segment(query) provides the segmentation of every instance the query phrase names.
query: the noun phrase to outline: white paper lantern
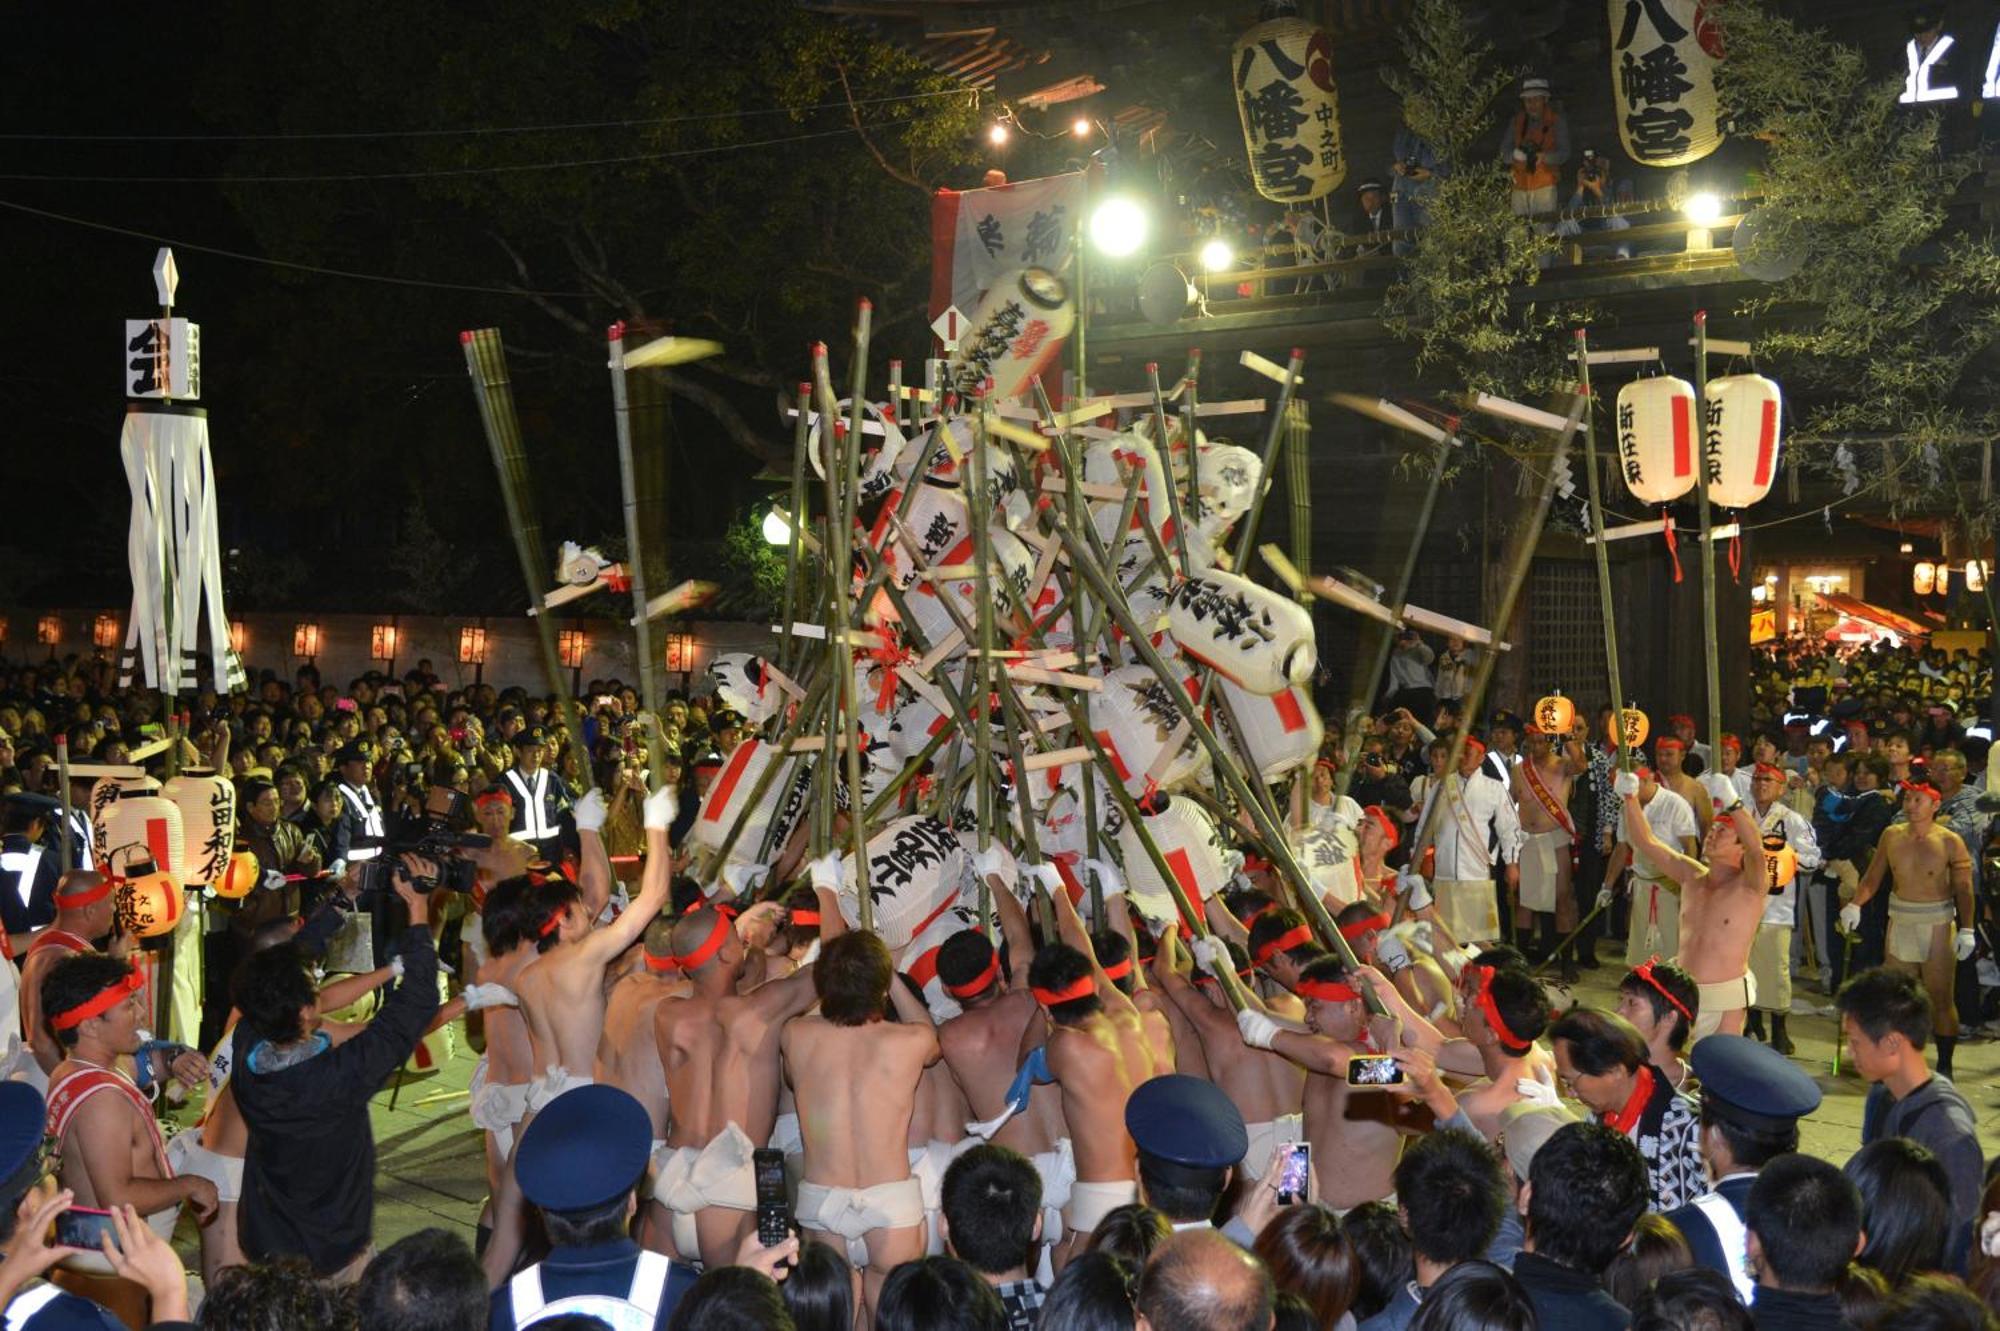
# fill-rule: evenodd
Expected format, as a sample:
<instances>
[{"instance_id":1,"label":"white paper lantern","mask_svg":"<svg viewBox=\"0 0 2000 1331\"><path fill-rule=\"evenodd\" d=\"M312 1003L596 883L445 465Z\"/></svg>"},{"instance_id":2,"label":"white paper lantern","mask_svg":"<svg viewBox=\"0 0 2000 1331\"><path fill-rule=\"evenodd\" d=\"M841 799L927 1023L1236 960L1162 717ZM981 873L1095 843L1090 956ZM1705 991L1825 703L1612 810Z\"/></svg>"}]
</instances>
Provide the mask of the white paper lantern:
<instances>
[{"instance_id":1,"label":"white paper lantern","mask_svg":"<svg viewBox=\"0 0 2000 1331\"><path fill-rule=\"evenodd\" d=\"M1292 835L1291 844L1295 858L1315 888L1327 902L1329 910L1335 912L1359 899L1359 883L1356 876L1354 860L1355 848L1334 832L1317 828Z\"/></svg>"},{"instance_id":2,"label":"white paper lantern","mask_svg":"<svg viewBox=\"0 0 2000 1331\"><path fill-rule=\"evenodd\" d=\"M1121 666L1102 675L1103 689L1089 694L1088 715L1093 732L1127 790L1137 797L1153 787L1170 791L1208 771L1208 754L1185 724L1168 690L1175 686L1164 682L1144 664Z\"/></svg>"},{"instance_id":3,"label":"white paper lantern","mask_svg":"<svg viewBox=\"0 0 2000 1331\"><path fill-rule=\"evenodd\" d=\"M180 807L159 793L159 785L149 778L117 779L117 796L92 815L106 853L97 863L123 874L134 859L150 860L157 870L173 875L178 880L184 865L184 831Z\"/></svg>"},{"instance_id":4,"label":"white paper lantern","mask_svg":"<svg viewBox=\"0 0 2000 1331\"><path fill-rule=\"evenodd\" d=\"M1708 0L1609 0L1611 83L1621 142L1632 160L1644 166L1672 167L1694 162L1713 152L1723 139L1714 71L1725 53L1716 11L1723 7Z\"/></svg>"},{"instance_id":5,"label":"white paper lantern","mask_svg":"<svg viewBox=\"0 0 2000 1331\"><path fill-rule=\"evenodd\" d=\"M1753 505L1768 495L1776 476L1780 452L1781 394L1777 383L1760 375L1748 374L1715 378L1707 383L1706 457L1709 477L1708 494L1711 503L1735 510Z\"/></svg>"},{"instance_id":6,"label":"white paper lantern","mask_svg":"<svg viewBox=\"0 0 2000 1331\"><path fill-rule=\"evenodd\" d=\"M980 592L979 579L962 575L940 581L914 581L904 597L925 645L935 648L958 626L940 601L940 597L951 597L967 630L976 632ZM994 526L988 531L994 566L992 573L995 616L1006 616L1014 606L1025 602L1034 570L1033 550L1005 527ZM970 534L936 561L937 568L965 570L976 569L977 554ZM1004 578L1013 588L1012 598L998 583Z\"/></svg>"},{"instance_id":7,"label":"white paper lantern","mask_svg":"<svg viewBox=\"0 0 2000 1331\"><path fill-rule=\"evenodd\" d=\"M1332 193L1345 177L1347 164L1341 144L1338 96L1333 72L1332 39L1327 30L1300 17L1274 17L1247 30L1232 46L1229 65L1253 182L1261 196L1285 204L1300 204Z\"/></svg>"},{"instance_id":8,"label":"white paper lantern","mask_svg":"<svg viewBox=\"0 0 2000 1331\"><path fill-rule=\"evenodd\" d=\"M1127 490L1135 474L1140 480L1129 526L1135 530L1142 521L1151 527L1170 550L1173 542L1173 498L1168 492L1170 477L1157 448L1149 439L1129 431L1112 438L1093 441L1085 451L1082 475L1085 483ZM1090 500L1092 520L1101 541L1109 548L1115 548L1121 538L1117 523L1125 508L1122 498Z\"/></svg>"},{"instance_id":9,"label":"white paper lantern","mask_svg":"<svg viewBox=\"0 0 2000 1331\"><path fill-rule=\"evenodd\" d=\"M689 846L709 851L717 849L747 805L751 794L769 763L779 758L778 745L750 738L741 742L727 755L722 769L701 802L701 809L685 838ZM733 864L756 863L767 830L776 822L782 835L796 816L800 784L809 784L809 767L798 762L789 776L783 772L773 778L747 818L726 862Z\"/></svg>"},{"instance_id":10,"label":"white paper lantern","mask_svg":"<svg viewBox=\"0 0 2000 1331\"><path fill-rule=\"evenodd\" d=\"M1207 665L1252 693L1269 694L1309 681L1317 662L1314 630L1309 613L1295 601L1234 574L1210 568L1176 584L1168 603L1169 630L1184 654Z\"/></svg>"},{"instance_id":11,"label":"white paper lantern","mask_svg":"<svg viewBox=\"0 0 2000 1331\"><path fill-rule=\"evenodd\" d=\"M1694 387L1685 381L1666 375L1630 381L1620 390L1617 401L1616 436L1620 464L1627 487L1636 499L1650 506L1670 503L1688 493L1695 484L1698 448Z\"/></svg>"},{"instance_id":12,"label":"white paper lantern","mask_svg":"<svg viewBox=\"0 0 2000 1331\"><path fill-rule=\"evenodd\" d=\"M179 878L186 887L208 887L219 881L227 870L235 839L237 816L235 787L229 780L212 771L189 771L168 780L160 793L180 810L186 861L180 865Z\"/></svg>"},{"instance_id":13,"label":"white paper lantern","mask_svg":"<svg viewBox=\"0 0 2000 1331\"><path fill-rule=\"evenodd\" d=\"M1227 719L1232 713L1243 729L1243 748L1265 782L1275 781L1315 760L1324 735L1323 722L1306 688L1296 685L1270 695L1253 694L1224 677L1218 677L1218 693L1227 700L1230 709L1212 708L1212 723L1220 730L1234 732Z\"/></svg>"},{"instance_id":14,"label":"white paper lantern","mask_svg":"<svg viewBox=\"0 0 2000 1331\"><path fill-rule=\"evenodd\" d=\"M887 821L868 841L869 879L874 929L892 952L903 948L959 901L972 879L969 858L957 833L937 819L926 815L911 815ZM859 918L854 856L850 853L842 859L841 911L850 926L858 928Z\"/></svg>"},{"instance_id":15,"label":"white paper lantern","mask_svg":"<svg viewBox=\"0 0 2000 1331\"><path fill-rule=\"evenodd\" d=\"M1205 537L1212 542L1220 539L1253 504L1262 473L1262 460L1254 451L1237 445L1204 443L1197 450L1197 499L1192 519Z\"/></svg>"},{"instance_id":16,"label":"white paper lantern","mask_svg":"<svg viewBox=\"0 0 2000 1331\"><path fill-rule=\"evenodd\" d=\"M900 517L900 524L909 536L923 564L933 566L961 562L959 548L967 542L971 531L966 505L958 487L927 481L919 483L908 512ZM899 588L910 586L920 562L912 557L910 547L895 533L895 522L903 491L898 488L885 499L867 538L869 544L883 555Z\"/></svg>"},{"instance_id":17,"label":"white paper lantern","mask_svg":"<svg viewBox=\"0 0 2000 1331\"><path fill-rule=\"evenodd\" d=\"M1161 796L1155 803L1155 811L1141 814L1143 823L1191 903L1201 904L1225 886L1241 865L1242 855L1229 845L1206 810L1185 796ZM1178 921L1179 917L1170 890L1130 825L1120 828L1117 838L1124 865L1128 897L1149 920Z\"/></svg>"}]
</instances>

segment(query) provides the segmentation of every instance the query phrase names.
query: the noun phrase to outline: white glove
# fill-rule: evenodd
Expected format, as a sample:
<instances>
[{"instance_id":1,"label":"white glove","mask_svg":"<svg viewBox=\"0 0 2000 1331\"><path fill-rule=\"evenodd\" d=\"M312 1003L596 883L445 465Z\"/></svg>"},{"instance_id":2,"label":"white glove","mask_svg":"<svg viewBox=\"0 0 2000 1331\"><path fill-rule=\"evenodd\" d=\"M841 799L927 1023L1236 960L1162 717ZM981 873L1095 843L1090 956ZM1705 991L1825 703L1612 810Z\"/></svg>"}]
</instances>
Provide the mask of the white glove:
<instances>
[{"instance_id":1,"label":"white glove","mask_svg":"<svg viewBox=\"0 0 2000 1331\"><path fill-rule=\"evenodd\" d=\"M1087 873L1094 873L1104 896L1108 898L1123 893L1127 886L1117 866L1108 860L1086 858L1082 863Z\"/></svg>"},{"instance_id":2,"label":"white glove","mask_svg":"<svg viewBox=\"0 0 2000 1331\"><path fill-rule=\"evenodd\" d=\"M678 812L677 794L671 785L663 785L661 789L646 797L643 808L643 825L646 830L667 830L676 819Z\"/></svg>"},{"instance_id":3,"label":"white glove","mask_svg":"<svg viewBox=\"0 0 2000 1331\"><path fill-rule=\"evenodd\" d=\"M838 894L842 885L842 856L836 851L824 855L808 862L808 872L811 885L816 889L824 889Z\"/></svg>"},{"instance_id":4,"label":"white glove","mask_svg":"<svg viewBox=\"0 0 2000 1331\"><path fill-rule=\"evenodd\" d=\"M1540 1107L1557 1107L1560 1103L1560 1095L1552 1083L1539 1077L1517 1078L1515 1089L1520 1101Z\"/></svg>"},{"instance_id":5,"label":"white glove","mask_svg":"<svg viewBox=\"0 0 2000 1331\"><path fill-rule=\"evenodd\" d=\"M1350 799L1336 802L1331 814L1331 821L1337 830L1351 831L1358 826L1362 815L1358 806Z\"/></svg>"},{"instance_id":6,"label":"white glove","mask_svg":"<svg viewBox=\"0 0 2000 1331\"><path fill-rule=\"evenodd\" d=\"M1518 148L1512 151L1512 160L1517 163L1525 164L1527 160L1526 152L1522 149Z\"/></svg>"},{"instance_id":7,"label":"white glove","mask_svg":"<svg viewBox=\"0 0 2000 1331\"><path fill-rule=\"evenodd\" d=\"M465 1001L467 1011L478 1011L500 1006L519 1007L519 1000L513 991L498 983L476 983L465 987L460 994Z\"/></svg>"},{"instance_id":8,"label":"white glove","mask_svg":"<svg viewBox=\"0 0 2000 1331\"><path fill-rule=\"evenodd\" d=\"M260 885L263 889L272 891L281 890L287 885L284 874L277 870L270 870L265 873Z\"/></svg>"},{"instance_id":9,"label":"white glove","mask_svg":"<svg viewBox=\"0 0 2000 1331\"><path fill-rule=\"evenodd\" d=\"M1740 802L1741 795L1734 782L1728 777L1718 772L1710 772L1700 777L1700 783L1711 799L1717 811L1727 809Z\"/></svg>"},{"instance_id":10,"label":"white glove","mask_svg":"<svg viewBox=\"0 0 2000 1331\"><path fill-rule=\"evenodd\" d=\"M974 866L980 877L998 877L1005 881L1012 877L1013 858L1003 845L996 841L991 843L983 850L975 850L971 857Z\"/></svg>"},{"instance_id":11,"label":"white glove","mask_svg":"<svg viewBox=\"0 0 2000 1331\"><path fill-rule=\"evenodd\" d=\"M1203 936L1193 939L1190 945L1190 951L1199 966L1205 971L1212 975L1218 974L1220 968L1227 964L1227 951L1222 941L1212 936Z\"/></svg>"},{"instance_id":12,"label":"white glove","mask_svg":"<svg viewBox=\"0 0 2000 1331\"><path fill-rule=\"evenodd\" d=\"M1976 946L1975 932L1970 928L1959 928L1956 933L1954 947L1955 958L1959 961L1965 961L1972 956Z\"/></svg>"},{"instance_id":13,"label":"white glove","mask_svg":"<svg viewBox=\"0 0 2000 1331\"><path fill-rule=\"evenodd\" d=\"M1600 911L1608 909L1614 900L1614 891L1608 884L1600 888L1595 901L1595 908Z\"/></svg>"},{"instance_id":14,"label":"white glove","mask_svg":"<svg viewBox=\"0 0 2000 1331\"><path fill-rule=\"evenodd\" d=\"M391 958L388 968L391 974L392 979L399 982L403 979L406 969L405 959L400 953Z\"/></svg>"},{"instance_id":15,"label":"white glove","mask_svg":"<svg viewBox=\"0 0 2000 1331\"><path fill-rule=\"evenodd\" d=\"M735 896L740 897L758 889L768 877L770 870L768 866L749 864L728 864L723 867L720 874L723 881Z\"/></svg>"},{"instance_id":16,"label":"white glove","mask_svg":"<svg viewBox=\"0 0 2000 1331\"><path fill-rule=\"evenodd\" d=\"M1396 889L1398 895L1404 897L1407 908L1413 913L1424 910L1434 904L1434 899L1423 876L1406 867L1398 871Z\"/></svg>"},{"instance_id":17,"label":"white glove","mask_svg":"<svg viewBox=\"0 0 2000 1331\"><path fill-rule=\"evenodd\" d=\"M1253 1048L1270 1050L1280 1029L1277 1022L1264 1012L1251 1008L1245 1008L1235 1015L1240 1034L1245 1044Z\"/></svg>"},{"instance_id":18,"label":"white glove","mask_svg":"<svg viewBox=\"0 0 2000 1331\"><path fill-rule=\"evenodd\" d=\"M1060 873L1053 864L1043 863L1027 866L1024 871L1025 877L1032 885L1039 886L1053 901L1057 894L1065 892Z\"/></svg>"},{"instance_id":19,"label":"white glove","mask_svg":"<svg viewBox=\"0 0 2000 1331\"><path fill-rule=\"evenodd\" d=\"M1408 967L1411 963L1406 947L1401 940L1386 933L1377 935L1375 946L1376 955L1383 968L1392 975Z\"/></svg>"},{"instance_id":20,"label":"white glove","mask_svg":"<svg viewBox=\"0 0 2000 1331\"><path fill-rule=\"evenodd\" d=\"M1613 785L1614 793L1621 799L1630 796L1636 796L1639 791L1639 778L1635 772L1627 771L1621 771L1614 778Z\"/></svg>"},{"instance_id":21,"label":"white glove","mask_svg":"<svg viewBox=\"0 0 2000 1331\"><path fill-rule=\"evenodd\" d=\"M801 955L797 964L798 969L803 969L817 961L821 950L821 938L814 937L806 949Z\"/></svg>"},{"instance_id":22,"label":"white glove","mask_svg":"<svg viewBox=\"0 0 2000 1331\"><path fill-rule=\"evenodd\" d=\"M1857 932L1861 924L1862 912L1861 907L1852 901L1843 906L1839 914L1839 924L1842 931L1849 933Z\"/></svg>"},{"instance_id":23,"label":"white glove","mask_svg":"<svg viewBox=\"0 0 2000 1331\"><path fill-rule=\"evenodd\" d=\"M1472 956L1461 947L1453 946L1435 953L1436 958L1455 979L1466 967L1472 964Z\"/></svg>"},{"instance_id":24,"label":"white glove","mask_svg":"<svg viewBox=\"0 0 2000 1331\"><path fill-rule=\"evenodd\" d=\"M608 812L608 806L601 791L593 787L575 802L572 808L572 815L578 831L600 832L604 825Z\"/></svg>"}]
</instances>

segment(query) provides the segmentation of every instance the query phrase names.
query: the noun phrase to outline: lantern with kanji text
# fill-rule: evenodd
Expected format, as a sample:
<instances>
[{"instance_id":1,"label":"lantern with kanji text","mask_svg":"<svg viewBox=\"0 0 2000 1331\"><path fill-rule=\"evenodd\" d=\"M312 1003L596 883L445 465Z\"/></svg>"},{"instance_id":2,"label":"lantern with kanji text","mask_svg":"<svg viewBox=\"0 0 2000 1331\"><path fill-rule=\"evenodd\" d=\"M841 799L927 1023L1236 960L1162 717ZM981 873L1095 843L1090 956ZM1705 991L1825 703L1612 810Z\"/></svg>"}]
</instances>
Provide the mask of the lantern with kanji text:
<instances>
[{"instance_id":1,"label":"lantern with kanji text","mask_svg":"<svg viewBox=\"0 0 2000 1331\"><path fill-rule=\"evenodd\" d=\"M1691 491L1696 477L1696 409L1694 388L1685 381L1668 375L1638 379L1622 387L1617 398L1616 437L1620 466L1628 489L1639 502L1650 505L1670 503Z\"/></svg>"},{"instance_id":2,"label":"lantern with kanji text","mask_svg":"<svg viewBox=\"0 0 2000 1331\"><path fill-rule=\"evenodd\" d=\"M1778 385L1764 376L1749 374L1722 377L1708 381L1705 445L1709 502L1732 510L1747 507L1767 497L1775 478L1780 449L1781 397Z\"/></svg>"},{"instance_id":3,"label":"lantern with kanji text","mask_svg":"<svg viewBox=\"0 0 2000 1331\"><path fill-rule=\"evenodd\" d=\"M1533 708L1533 726L1545 735L1564 736L1568 734L1574 721L1574 703L1558 691L1539 699Z\"/></svg>"},{"instance_id":4,"label":"lantern with kanji text","mask_svg":"<svg viewBox=\"0 0 2000 1331\"><path fill-rule=\"evenodd\" d=\"M1231 49L1230 66L1253 183L1261 196L1283 204L1301 204L1328 195L1343 182L1347 165L1341 142L1338 97L1332 66L1332 38L1326 30L1296 15L1296 4L1280 3L1265 6L1274 15L1243 33Z\"/></svg>"}]
</instances>

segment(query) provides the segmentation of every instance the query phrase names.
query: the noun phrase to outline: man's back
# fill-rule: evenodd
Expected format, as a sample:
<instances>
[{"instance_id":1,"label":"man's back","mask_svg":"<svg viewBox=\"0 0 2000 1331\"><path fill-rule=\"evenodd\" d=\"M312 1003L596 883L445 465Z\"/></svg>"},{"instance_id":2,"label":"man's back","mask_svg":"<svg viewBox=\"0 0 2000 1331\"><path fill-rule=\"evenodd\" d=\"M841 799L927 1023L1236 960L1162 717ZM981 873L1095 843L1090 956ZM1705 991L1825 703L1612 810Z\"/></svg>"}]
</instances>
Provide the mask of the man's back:
<instances>
[{"instance_id":1,"label":"man's back","mask_svg":"<svg viewBox=\"0 0 2000 1331\"><path fill-rule=\"evenodd\" d=\"M672 1146L704 1146L733 1121L754 1142L768 1141L775 1122L779 1076L777 1052L781 1025L770 1018L767 1005L753 995L709 997L698 992L660 1000L653 1012L654 1032L671 1110L667 1141Z\"/></svg>"},{"instance_id":2,"label":"man's back","mask_svg":"<svg viewBox=\"0 0 2000 1331\"><path fill-rule=\"evenodd\" d=\"M1966 1099L1947 1076L1935 1075L1900 1100L1895 1100L1882 1083L1871 1087L1864 1105L1862 1144L1888 1137L1906 1137L1928 1148L1942 1164L1950 1185L1950 1199L1955 1222L1966 1223L1976 1216L1984 1181L1984 1158L1977 1134L1977 1118Z\"/></svg>"}]
</instances>

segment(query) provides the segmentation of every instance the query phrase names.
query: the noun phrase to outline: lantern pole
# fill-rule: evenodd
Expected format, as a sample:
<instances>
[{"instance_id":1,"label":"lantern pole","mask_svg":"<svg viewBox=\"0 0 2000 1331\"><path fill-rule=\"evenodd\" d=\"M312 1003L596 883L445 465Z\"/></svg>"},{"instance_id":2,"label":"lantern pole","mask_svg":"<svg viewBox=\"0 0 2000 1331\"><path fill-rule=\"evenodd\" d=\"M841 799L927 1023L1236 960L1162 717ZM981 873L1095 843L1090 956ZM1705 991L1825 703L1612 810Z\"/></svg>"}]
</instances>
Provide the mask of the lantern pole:
<instances>
[{"instance_id":1,"label":"lantern pole","mask_svg":"<svg viewBox=\"0 0 2000 1331\"><path fill-rule=\"evenodd\" d=\"M1616 629L1615 607L1604 528L1600 477L1594 427L1594 407L1589 364L1587 331L1580 328L1575 333L1575 356L1581 395L1584 401L1583 433L1588 481L1592 537L1600 598L1612 716L1613 740L1619 772L1630 772L1631 758L1626 736L1621 674ZM1712 588L1708 608L1713 609Z\"/></svg>"},{"instance_id":2,"label":"lantern pole","mask_svg":"<svg viewBox=\"0 0 2000 1331\"><path fill-rule=\"evenodd\" d=\"M1707 734L1711 745L1710 770L1719 770L1722 727L1719 674L1715 560L1712 548L1712 520L1708 489L1710 462L1707 386L1707 346L1706 311L1695 312L1693 330L1696 413L1699 424L1698 467L1696 487L1702 581ZM1615 722L1622 727L1622 716Z\"/></svg>"},{"instance_id":3,"label":"lantern pole","mask_svg":"<svg viewBox=\"0 0 2000 1331\"><path fill-rule=\"evenodd\" d=\"M974 674L973 739L976 750L976 847L982 858L990 843L993 812L993 780L991 751L993 718L992 685L994 638L988 493L987 488L988 400L984 390L977 393L976 429L969 464L970 496L966 507L975 549L977 599ZM1027 774L1017 763L1014 775L1014 797L1022 811L1021 824L1026 832L1033 819L1023 800ZM979 918L981 929L989 928L990 890L986 873L979 874ZM950 595L944 587L933 587L941 602ZM1081 341L1079 337L1078 376L1081 381L1082 364ZM1081 273L1081 241L1079 236L1078 261Z\"/></svg>"},{"instance_id":4,"label":"lantern pole","mask_svg":"<svg viewBox=\"0 0 2000 1331\"><path fill-rule=\"evenodd\" d=\"M659 663L652 659L650 622L632 438L624 348L625 325L621 322L612 324L607 333L612 399L627 541L627 565L634 615L632 620L638 665L642 706L656 719L659 714ZM663 784L665 766L663 741L657 725L642 726L653 788Z\"/></svg>"},{"instance_id":5,"label":"lantern pole","mask_svg":"<svg viewBox=\"0 0 2000 1331\"><path fill-rule=\"evenodd\" d=\"M59 780L61 831L59 842L59 865L61 872L66 874L74 868L75 856L73 841L71 785L67 733L59 730L54 738Z\"/></svg>"}]
</instances>

